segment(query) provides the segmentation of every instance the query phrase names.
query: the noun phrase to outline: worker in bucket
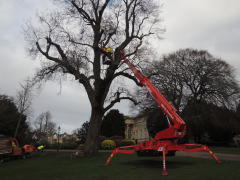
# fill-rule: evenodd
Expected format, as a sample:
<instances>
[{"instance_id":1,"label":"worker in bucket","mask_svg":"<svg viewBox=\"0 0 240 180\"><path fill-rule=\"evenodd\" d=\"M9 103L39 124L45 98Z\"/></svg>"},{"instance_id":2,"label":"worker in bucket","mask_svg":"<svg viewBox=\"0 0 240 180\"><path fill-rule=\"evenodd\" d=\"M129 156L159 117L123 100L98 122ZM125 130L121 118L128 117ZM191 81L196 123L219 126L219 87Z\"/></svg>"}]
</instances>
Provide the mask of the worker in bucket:
<instances>
[{"instance_id":1,"label":"worker in bucket","mask_svg":"<svg viewBox=\"0 0 240 180\"><path fill-rule=\"evenodd\" d=\"M42 146L44 145L42 145L38 147L35 155L36 156L37 156L39 152L39 156L41 156L42 149L46 147L46 145Z\"/></svg>"},{"instance_id":2,"label":"worker in bucket","mask_svg":"<svg viewBox=\"0 0 240 180\"><path fill-rule=\"evenodd\" d=\"M111 56L113 56L113 49L110 47L108 47L106 51L106 52L111 53Z\"/></svg>"}]
</instances>

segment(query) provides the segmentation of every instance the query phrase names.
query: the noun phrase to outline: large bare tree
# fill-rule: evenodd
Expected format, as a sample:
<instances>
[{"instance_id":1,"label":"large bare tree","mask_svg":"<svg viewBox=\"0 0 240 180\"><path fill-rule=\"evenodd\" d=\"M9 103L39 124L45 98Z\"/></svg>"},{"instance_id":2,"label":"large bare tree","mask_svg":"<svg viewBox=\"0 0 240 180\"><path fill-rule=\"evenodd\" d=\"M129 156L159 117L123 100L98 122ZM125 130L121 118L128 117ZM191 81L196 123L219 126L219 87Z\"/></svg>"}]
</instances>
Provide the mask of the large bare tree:
<instances>
[{"instance_id":1,"label":"large bare tree","mask_svg":"<svg viewBox=\"0 0 240 180\"><path fill-rule=\"evenodd\" d=\"M155 61L150 68L150 66L144 70L144 74L150 74L150 80L159 90L170 103L178 110L182 110L189 100L199 103L203 100L208 103L212 103L218 106L222 106L231 109L235 109L240 97L240 87L238 81L236 80L235 69L225 61L220 58L217 58L213 56L205 50L198 50L190 48L182 49L172 53L162 55L160 61ZM143 103L138 105L139 110L153 107L157 104L151 99L147 99L143 94L147 92L142 89L137 89L135 95L138 96Z\"/></svg>"},{"instance_id":2,"label":"large bare tree","mask_svg":"<svg viewBox=\"0 0 240 180\"><path fill-rule=\"evenodd\" d=\"M36 28L30 21L26 21L23 31L26 41L28 42L27 51L30 57L35 58L41 58L41 68L38 69L33 79L35 83L41 85L48 80L58 80L60 82L68 75L84 86L91 105L91 113L90 124L85 145L83 151L90 156L98 156L97 144L101 122L104 113L113 107L117 102L126 99L136 102L126 89L118 86L115 82L121 77L125 77L130 79L138 85L141 85L129 70L127 66L123 63L123 59L119 59L119 50L125 50L126 55L135 65L139 67L146 64L146 55L151 52L149 38L153 37L161 40L161 34L165 32L165 28L161 26L162 19L160 17L162 5L156 0L78 0L52 0L53 3L57 5L58 10L37 14L39 20L40 26ZM112 62L110 66L101 66L101 56L103 52ZM103 51L103 48L109 46L116 50L113 56L109 53Z\"/></svg>"}]
</instances>

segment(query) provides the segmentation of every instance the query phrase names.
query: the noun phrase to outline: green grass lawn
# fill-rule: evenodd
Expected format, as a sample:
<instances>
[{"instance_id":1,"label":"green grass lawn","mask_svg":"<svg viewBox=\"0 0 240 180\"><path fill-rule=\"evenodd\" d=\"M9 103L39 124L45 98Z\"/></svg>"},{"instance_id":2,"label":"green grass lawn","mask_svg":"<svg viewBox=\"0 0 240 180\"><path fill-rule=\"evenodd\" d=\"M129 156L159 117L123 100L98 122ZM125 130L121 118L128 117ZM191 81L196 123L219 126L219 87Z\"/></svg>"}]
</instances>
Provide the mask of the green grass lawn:
<instances>
[{"instance_id":1,"label":"green grass lawn","mask_svg":"<svg viewBox=\"0 0 240 180\"><path fill-rule=\"evenodd\" d=\"M100 153L101 156L94 158L84 158L70 159L70 153L64 152L45 152L45 157L38 157L30 156L24 160L21 159L15 160L6 159L4 163L0 164L0 180L26 180L30 179L39 180L73 180L77 179L84 180L142 180L168 179L181 180L195 179L199 180L214 179L222 180L231 179L240 179L239 166L240 168L240 162L232 161L226 164L215 164L214 159L207 159L188 157L166 157L166 165L169 176L161 176L162 172L162 159L159 159L151 157L139 157L135 154L130 155L124 154L118 154L114 155L110 163L112 165L108 167L98 167L98 165L104 165L109 157L111 153Z\"/></svg>"}]
</instances>

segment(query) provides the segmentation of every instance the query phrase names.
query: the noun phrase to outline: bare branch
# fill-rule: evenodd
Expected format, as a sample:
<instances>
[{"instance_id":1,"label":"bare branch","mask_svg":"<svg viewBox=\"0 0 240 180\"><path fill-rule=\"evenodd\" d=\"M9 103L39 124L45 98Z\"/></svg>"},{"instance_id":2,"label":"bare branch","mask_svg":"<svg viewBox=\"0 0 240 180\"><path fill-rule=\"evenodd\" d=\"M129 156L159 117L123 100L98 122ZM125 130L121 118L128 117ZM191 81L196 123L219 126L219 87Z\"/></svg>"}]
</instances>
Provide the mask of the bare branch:
<instances>
[{"instance_id":1,"label":"bare branch","mask_svg":"<svg viewBox=\"0 0 240 180\"><path fill-rule=\"evenodd\" d=\"M104 112L105 112L112 108L114 105L122 100L128 100L132 101L135 105L139 104L141 102L137 102L129 92L129 91L126 90L122 88L118 88L118 90L114 93L112 97L110 97L110 99L114 98L114 100L111 100L110 104L106 107L104 108ZM124 94L128 96L121 96L121 94Z\"/></svg>"},{"instance_id":2,"label":"bare branch","mask_svg":"<svg viewBox=\"0 0 240 180\"><path fill-rule=\"evenodd\" d=\"M84 19L90 24L88 25L94 26L94 23L96 23L96 21L90 17L88 13L82 8L79 7L75 2L75 0L72 0L71 2L73 5L77 10L83 19Z\"/></svg>"},{"instance_id":3,"label":"bare branch","mask_svg":"<svg viewBox=\"0 0 240 180\"><path fill-rule=\"evenodd\" d=\"M114 74L113 79L119 76L123 76L128 78L134 81L136 84L137 85L142 87L142 84L139 82L138 81L136 77L134 76L129 75L131 74L125 73L121 71L122 72L116 72L118 73Z\"/></svg>"}]
</instances>

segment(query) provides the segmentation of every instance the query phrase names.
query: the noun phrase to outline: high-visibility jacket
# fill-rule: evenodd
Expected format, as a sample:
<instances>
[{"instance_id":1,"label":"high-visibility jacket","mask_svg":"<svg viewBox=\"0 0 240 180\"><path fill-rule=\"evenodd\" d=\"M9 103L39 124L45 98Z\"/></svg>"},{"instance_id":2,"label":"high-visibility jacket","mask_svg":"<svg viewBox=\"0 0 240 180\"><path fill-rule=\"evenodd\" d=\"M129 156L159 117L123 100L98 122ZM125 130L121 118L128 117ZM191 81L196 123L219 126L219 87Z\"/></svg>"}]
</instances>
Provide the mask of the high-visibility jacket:
<instances>
[{"instance_id":1,"label":"high-visibility jacket","mask_svg":"<svg viewBox=\"0 0 240 180\"><path fill-rule=\"evenodd\" d=\"M15 148L17 147L14 141L12 141L12 147Z\"/></svg>"},{"instance_id":2,"label":"high-visibility jacket","mask_svg":"<svg viewBox=\"0 0 240 180\"><path fill-rule=\"evenodd\" d=\"M111 52L112 54L113 50L113 49L109 47L108 49L107 47L107 52Z\"/></svg>"},{"instance_id":3,"label":"high-visibility jacket","mask_svg":"<svg viewBox=\"0 0 240 180\"><path fill-rule=\"evenodd\" d=\"M38 147L38 150L40 150L44 148L44 146L42 145Z\"/></svg>"}]
</instances>

